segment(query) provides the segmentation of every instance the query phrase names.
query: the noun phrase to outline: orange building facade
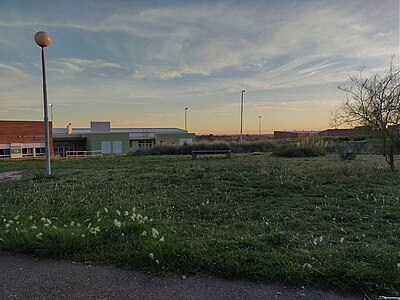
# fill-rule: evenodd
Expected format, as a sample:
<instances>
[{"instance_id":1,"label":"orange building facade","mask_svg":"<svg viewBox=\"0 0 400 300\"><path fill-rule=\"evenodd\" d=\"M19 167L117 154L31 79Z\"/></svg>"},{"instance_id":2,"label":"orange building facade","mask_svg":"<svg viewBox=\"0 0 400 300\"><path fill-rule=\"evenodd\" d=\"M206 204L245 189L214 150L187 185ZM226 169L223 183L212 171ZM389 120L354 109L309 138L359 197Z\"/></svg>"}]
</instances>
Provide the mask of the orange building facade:
<instances>
[{"instance_id":1,"label":"orange building facade","mask_svg":"<svg viewBox=\"0 0 400 300\"><path fill-rule=\"evenodd\" d=\"M14 121L2 120L0 123L0 158L20 158L39 157L45 155L45 138L44 121ZM52 123L49 121L50 149L53 149L52 140Z\"/></svg>"}]
</instances>

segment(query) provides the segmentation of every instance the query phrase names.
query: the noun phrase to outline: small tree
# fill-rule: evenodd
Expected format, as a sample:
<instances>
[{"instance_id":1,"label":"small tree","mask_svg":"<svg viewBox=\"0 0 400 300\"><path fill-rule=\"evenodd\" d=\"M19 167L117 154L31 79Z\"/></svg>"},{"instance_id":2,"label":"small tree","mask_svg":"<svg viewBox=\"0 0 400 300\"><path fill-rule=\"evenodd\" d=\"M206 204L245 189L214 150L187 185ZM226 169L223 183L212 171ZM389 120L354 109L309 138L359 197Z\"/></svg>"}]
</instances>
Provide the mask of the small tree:
<instances>
[{"instance_id":1,"label":"small tree","mask_svg":"<svg viewBox=\"0 0 400 300\"><path fill-rule=\"evenodd\" d=\"M383 154L392 171L395 169L394 159L395 145L399 135L400 121L400 70L395 58L395 56L393 56L387 69L383 72L367 76L362 68L357 74L349 75L349 79L347 83L338 86L339 90L345 93L346 97L346 101L338 107L333 116L335 125L367 125L372 127L381 137Z\"/></svg>"}]
</instances>

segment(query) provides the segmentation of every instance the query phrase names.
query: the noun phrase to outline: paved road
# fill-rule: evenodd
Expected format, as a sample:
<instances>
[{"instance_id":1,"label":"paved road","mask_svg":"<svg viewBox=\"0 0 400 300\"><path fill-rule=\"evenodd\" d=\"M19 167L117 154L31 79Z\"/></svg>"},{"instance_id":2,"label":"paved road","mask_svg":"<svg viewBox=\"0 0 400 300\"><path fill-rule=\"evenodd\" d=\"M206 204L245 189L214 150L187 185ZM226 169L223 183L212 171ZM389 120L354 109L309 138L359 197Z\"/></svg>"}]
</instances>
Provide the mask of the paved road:
<instances>
[{"instance_id":1,"label":"paved road","mask_svg":"<svg viewBox=\"0 0 400 300\"><path fill-rule=\"evenodd\" d=\"M144 272L117 268L110 266L95 266L65 261L57 261L20 256L0 252L0 299L119 299L235 299L283 299L287 300L298 299L326 299L330 300L343 299L363 299L355 297L341 295L331 292L321 292L313 290L298 288L288 288L282 285L275 284L253 283L247 281L229 280L207 276L177 276L160 277Z\"/></svg>"}]
</instances>

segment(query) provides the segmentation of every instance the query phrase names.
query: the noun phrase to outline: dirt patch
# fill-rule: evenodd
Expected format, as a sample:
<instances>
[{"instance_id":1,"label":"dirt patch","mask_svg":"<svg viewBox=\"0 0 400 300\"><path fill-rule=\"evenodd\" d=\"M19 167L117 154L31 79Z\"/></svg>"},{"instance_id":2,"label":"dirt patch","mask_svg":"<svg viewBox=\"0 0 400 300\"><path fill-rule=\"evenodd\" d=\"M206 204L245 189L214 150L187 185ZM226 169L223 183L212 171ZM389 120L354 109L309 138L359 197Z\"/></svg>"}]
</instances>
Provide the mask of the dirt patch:
<instances>
[{"instance_id":1,"label":"dirt patch","mask_svg":"<svg viewBox=\"0 0 400 300\"><path fill-rule=\"evenodd\" d=\"M23 176L22 172L20 171L9 171L5 172L0 172L0 182L12 181L21 180Z\"/></svg>"}]
</instances>

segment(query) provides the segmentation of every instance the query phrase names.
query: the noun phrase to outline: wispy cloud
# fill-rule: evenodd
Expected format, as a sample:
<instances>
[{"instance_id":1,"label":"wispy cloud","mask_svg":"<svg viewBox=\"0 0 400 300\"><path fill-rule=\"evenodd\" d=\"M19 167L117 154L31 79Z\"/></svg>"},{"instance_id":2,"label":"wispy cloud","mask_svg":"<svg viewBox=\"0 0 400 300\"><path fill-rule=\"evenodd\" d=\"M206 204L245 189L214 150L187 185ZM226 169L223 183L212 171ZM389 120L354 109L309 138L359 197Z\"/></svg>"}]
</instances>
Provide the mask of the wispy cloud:
<instances>
[{"instance_id":1,"label":"wispy cloud","mask_svg":"<svg viewBox=\"0 0 400 300\"><path fill-rule=\"evenodd\" d=\"M101 1L83 3L73 0L63 2L61 10L51 1L46 2L45 11L35 6L5 5L0 3L0 50L7 54L7 58L0 61L0 86L2 100L28 102L40 97L40 78L31 76L40 72L40 66L32 53L38 50L32 39L34 29L47 28L54 36L54 43L48 48L49 95L66 107L83 106L82 110L105 111L124 114L133 107L137 118L160 113L149 109L161 110L172 119L173 110L183 105L197 107L200 115L205 119L210 112L226 118L238 109L237 104L228 104L237 100L238 93L243 85L253 99L246 104L255 111L279 107L282 112L304 105L314 105L306 101L318 101L306 94L314 91L325 105L315 104L321 111L335 101L333 96L337 83L344 80L349 73L364 65L371 70L381 70L390 54L399 52L398 4L397 0L377 1L340 0L336 1L293 1L207 2L171 2L167 5L128 1L105 2ZM267 96L279 89L291 90L299 99L294 104L290 98L277 100Z\"/></svg>"}]
</instances>

